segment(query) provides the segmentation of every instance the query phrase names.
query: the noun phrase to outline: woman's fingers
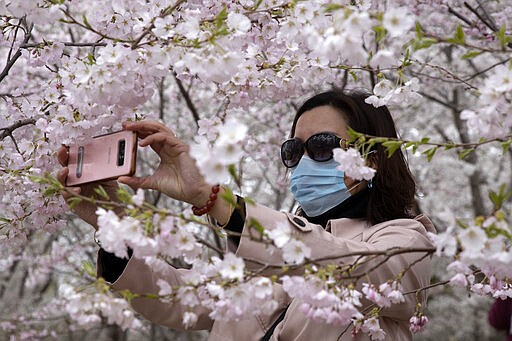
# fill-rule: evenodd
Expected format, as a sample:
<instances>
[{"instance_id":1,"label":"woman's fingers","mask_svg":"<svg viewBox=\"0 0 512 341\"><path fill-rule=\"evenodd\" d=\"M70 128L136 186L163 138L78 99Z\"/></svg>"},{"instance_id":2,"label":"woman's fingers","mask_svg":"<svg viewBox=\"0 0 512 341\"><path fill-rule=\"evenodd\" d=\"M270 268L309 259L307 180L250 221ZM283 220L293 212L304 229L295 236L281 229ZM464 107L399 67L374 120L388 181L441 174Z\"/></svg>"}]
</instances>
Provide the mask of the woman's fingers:
<instances>
[{"instance_id":1,"label":"woman's fingers","mask_svg":"<svg viewBox=\"0 0 512 341\"><path fill-rule=\"evenodd\" d=\"M170 134L173 134L171 129L159 122L155 121L143 120L145 121L137 121L133 122L129 121L123 122L123 129L132 131L136 131L138 133L139 137L144 138L152 134L160 132L166 132Z\"/></svg>"},{"instance_id":2,"label":"woman's fingers","mask_svg":"<svg viewBox=\"0 0 512 341\"><path fill-rule=\"evenodd\" d=\"M170 134L166 132L159 132L150 135L144 138L139 141L139 145L143 147L146 146L157 143L160 143L169 144L169 146L173 146L178 145L180 141L171 134Z\"/></svg>"},{"instance_id":3,"label":"woman's fingers","mask_svg":"<svg viewBox=\"0 0 512 341\"><path fill-rule=\"evenodd\" d=\"M60 169L57 173L56 177L59 182L64 185L66 185L65 184L69 171L68 167L63 167L65 168Z\"/></svg>"},{"instance_id":4,"label":"woman's fingers","mask_svg":"<svg viewBox=\"0 0 512 341\"><path fill-rule=\"evenodd\" d=\"M140 147L144 147L150 145L159 155L161 158L164 154L170 157L177 157L180 153L188 151L189 147L178 139L172 135L166 132L160 132L147 136L139 142Z\"/></svg>"},{"instance_id":5,"label":"woman's fingers","mask_svg":"<svg viewBox=\"0 0 512 341\"><path fill-rule=\"evenodd\" d=\"M66 187L65 190L61 191L61 193L63 197L66 201L75 194L79 194L81 190L80 187ZM59 182L64 185L65 185L66 180L69 170L66 166L57 172L57 173L56 177Z\"/></svg>"},{"instance_id":6,"label":"woman's fingers","mask_svg":"<svg viewBox=\"0 0 512 341\"><path fill-rule=\"evenodd\" d=\"M59 163L63 166L67 166L68 162L69 153L68 152L68 148L64 146L62 146L58 149L57 154L57 158Z\"/></svg>"},{"instance_id":7,"label":"woman's fingers","mask_svg":"<svg viewBox=\"0 0 512 341\"><path fill-rule=\"evenodd\" d=\"M155 186L153 179L150 177L136 177L122 176L117 179L118 183L122 183L129 186L133 189L135 190L139 188L146 189L156 189Z\"/></svg>"}]
</instances>

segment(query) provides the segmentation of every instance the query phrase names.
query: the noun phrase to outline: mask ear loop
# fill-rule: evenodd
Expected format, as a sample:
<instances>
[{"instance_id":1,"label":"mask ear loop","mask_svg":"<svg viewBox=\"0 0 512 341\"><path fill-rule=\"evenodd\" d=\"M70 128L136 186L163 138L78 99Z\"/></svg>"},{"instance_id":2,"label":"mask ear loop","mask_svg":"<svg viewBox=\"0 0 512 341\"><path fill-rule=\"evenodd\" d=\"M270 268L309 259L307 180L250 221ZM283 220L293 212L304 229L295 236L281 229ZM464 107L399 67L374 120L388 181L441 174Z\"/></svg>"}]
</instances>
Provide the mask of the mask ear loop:
<instances>
[{"instance_id":1,"label":"mask ear loop","mask_svg":"<svg viewBox=\"0 0 512 341\"><path fill-rule=\"evenodd\" d=\"M372 180L368 181L364 180L360 180L358 183L347 189L349 192L357 187L366 181L368 187L370 190L373 186L373 182ZM372 154L377 152L376 150L372 150L367 153L361 156L366 160L368 156ZM341 141L340 144L341 146Z\"/></svg>"},{"instance_id":2,"label":"mask ear loop","mask_svg":"<svg viewBox=\"0 0 512 341\"><path fill-rule=\"evenodd\" d=\"M361 184L364 183L365 180L360 180L358 183L347 189L348 193L349 192L357 187Z\"/></svg>"}]
</instances>

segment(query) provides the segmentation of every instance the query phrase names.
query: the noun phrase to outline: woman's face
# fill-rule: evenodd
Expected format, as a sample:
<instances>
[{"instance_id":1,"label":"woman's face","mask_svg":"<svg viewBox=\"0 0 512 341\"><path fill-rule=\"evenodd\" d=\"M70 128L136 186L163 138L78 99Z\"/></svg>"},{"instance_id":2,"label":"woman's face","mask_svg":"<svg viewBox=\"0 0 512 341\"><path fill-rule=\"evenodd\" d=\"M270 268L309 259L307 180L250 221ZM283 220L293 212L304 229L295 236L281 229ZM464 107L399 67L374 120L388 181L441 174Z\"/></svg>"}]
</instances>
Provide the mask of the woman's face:
<instances>
[{"instance_id":1,"label":"woman's face","mask_svg":"<svg viewBox=\"0 0 512 341\"><path fill-rule=\"evenodd\" d=\"M345 139L349 138L347 130L347 125L343 114L332 106L324 105L312 109L303 113L299 118L296 125L295 133L295 137L305 141L311 136L317 133L324 132L330 132L334 133L340 137Z\"/></svg>"},{"instance_id":2,"label":"woman's face","mask_svg":"<svg viewBox=\"0 0 512 341\"><path fill-rule=\"evenodd\" d=\"M341 138L348 140L349 138L346 121L344 117L345 115L337 109L328 105L324 105L312 109L303 113L299 118L296 125L294 137L301 139L302 141L306 141L311 136L317 133L324 132L330 132L334 133ZM357 186L357 188L353 188L357 181L347 177L345 177L345 185L350 189L351 195L358 191L361 186ZM305 153L307 155L306 150Z\"/></svg>"}]
</instances>

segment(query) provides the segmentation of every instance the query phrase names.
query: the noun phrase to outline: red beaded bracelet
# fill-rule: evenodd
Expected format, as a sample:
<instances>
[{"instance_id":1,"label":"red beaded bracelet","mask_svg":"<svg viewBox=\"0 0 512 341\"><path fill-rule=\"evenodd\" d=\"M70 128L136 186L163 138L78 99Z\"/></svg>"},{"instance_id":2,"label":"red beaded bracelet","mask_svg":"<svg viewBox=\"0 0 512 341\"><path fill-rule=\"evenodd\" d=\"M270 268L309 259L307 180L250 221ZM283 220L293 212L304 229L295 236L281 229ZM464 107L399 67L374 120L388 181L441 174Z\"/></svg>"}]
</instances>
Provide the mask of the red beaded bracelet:
<instances>
[{"instance_id":1,"label":"red beaded bracelet","mask_svg":"<svg viewBox=\"0 0 512 341\"><path fill-rule=\"evenodd\" d=\"M218 193L220 189L220 185L216 185L212 186L211 191L212 192L209 196L209 198L205 206L199 207L193 206L192 209L193 214L199 216L203 215L209 212L213 207L217 198L217 193Z\"/></svg>"}]
</instances>

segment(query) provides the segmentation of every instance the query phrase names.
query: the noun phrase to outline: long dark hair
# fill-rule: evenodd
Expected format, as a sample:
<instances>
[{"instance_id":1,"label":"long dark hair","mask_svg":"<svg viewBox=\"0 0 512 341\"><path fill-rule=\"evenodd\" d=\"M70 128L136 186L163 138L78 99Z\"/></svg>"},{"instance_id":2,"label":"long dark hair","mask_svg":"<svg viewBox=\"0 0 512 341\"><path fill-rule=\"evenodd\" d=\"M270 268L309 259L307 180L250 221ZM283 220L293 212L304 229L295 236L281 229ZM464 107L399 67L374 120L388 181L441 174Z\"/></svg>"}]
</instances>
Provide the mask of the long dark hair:
<instances>
[{"instance_id":1,"label":"long dark hair","mask_svg":"<svg viewBox=\"0 0 512 341\"><path fill-rule=\"evenodd\" d=\"M370 155L372 163L376 166L377 170L375 176L372 180L366 217L369 222L373 224L399 218L412 218L415 214L415 197L416 185L401 149L396 150L388 159L386 148L379 144L373 147L374 152ZM394 122L387 107L383 106L377 108L364 102L370 94L358 90L349 92L331 91L318 94L309 99L298 109L292 125L290 136L293 137L298 119L303 113L317 107L327 105L339 110L350 128L360 133L373 136L397 138L397 134Z\"/></svg>"}]
</instances>

